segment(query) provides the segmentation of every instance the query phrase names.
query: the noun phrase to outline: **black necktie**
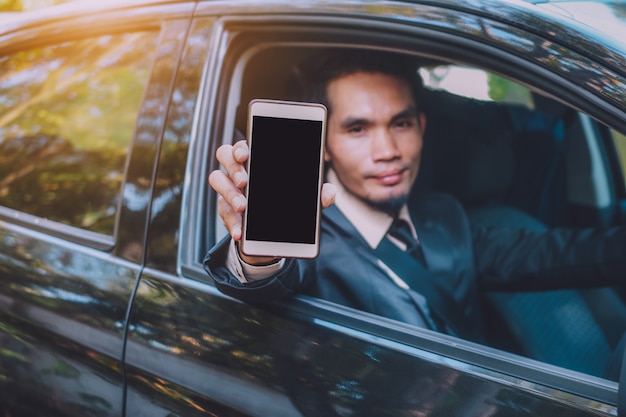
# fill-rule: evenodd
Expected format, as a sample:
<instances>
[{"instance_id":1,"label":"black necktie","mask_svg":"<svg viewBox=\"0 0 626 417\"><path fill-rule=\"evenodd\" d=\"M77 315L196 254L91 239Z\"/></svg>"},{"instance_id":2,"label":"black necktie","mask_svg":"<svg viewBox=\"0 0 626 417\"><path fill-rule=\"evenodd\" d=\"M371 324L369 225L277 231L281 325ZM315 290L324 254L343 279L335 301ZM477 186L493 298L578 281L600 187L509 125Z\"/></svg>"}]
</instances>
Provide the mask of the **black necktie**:
<instances>
[{"instance_id":1,"label":"black necktie","mask_svg":"<svg viewBox=\"0 0 626 417\"><path fill-rule=\"evenodd\" d=\"M406 251L419 261L423 263L424 261L420 246L418 242L413 235L410 226L407 221L396 217L388 231L389 235L403 243L406 247Z\"/></svg>"},{"instance_id":2,"label":"black necktie","mask_svg":"<svg viewBox=\"0 0 626 417\"><path fill-rule=\"evenodd\" d=\"M394 263L390 264L392 269L399 271L399 275L411 289L425 297L431 309L430 315L421 310L422 316L428 327L435 330L454 335L459 334L451 324L456 317L449 312L455 309L455 301L437 286L433 281L434 277L428 272L421 246L413 234L410 225L406 220L395 218L391 226L388 230L388 237L393 238L403 243L406 247L405 251L418 263L409 263L396 256L382 256L381 259L392 259ZM397 250L403 250L388 238L389 246L385 248L393 247ZM379 252L383 254L390 250L380 248Z\"/></svg>"}]
</instances>

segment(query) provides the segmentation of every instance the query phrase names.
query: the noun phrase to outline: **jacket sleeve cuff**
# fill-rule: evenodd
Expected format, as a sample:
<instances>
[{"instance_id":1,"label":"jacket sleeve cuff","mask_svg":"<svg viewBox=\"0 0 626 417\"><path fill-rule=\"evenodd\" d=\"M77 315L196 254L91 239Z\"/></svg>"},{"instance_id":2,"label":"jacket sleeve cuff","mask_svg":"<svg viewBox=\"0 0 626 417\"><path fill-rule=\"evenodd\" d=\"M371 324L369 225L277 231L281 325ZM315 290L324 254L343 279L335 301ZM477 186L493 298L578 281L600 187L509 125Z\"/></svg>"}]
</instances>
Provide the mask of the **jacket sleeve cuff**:
<instances>
[{"instance_id":1,"label":"jacket sleeve cuff","mask_svg":"<svg viewBox=\"0 0 626 417\"><path fill-rule=\"evenodd\" d=\"M230 236L226 237L207 252L203 262L205 270L213 280L221 292L245 302L254 303L263 303L287 297L299 291L303 284L298 263L293 259L284 259L284 265L277 274L265 279L247 282L241 282L229 269L227 265L227 259L230 248Z\"/></svg>"},{"instance_id":2,"label":"jacket sleeve cuff","mask_svg":"<svg viewBox=\"0 0 626 417\"><path fill-rule=\"evenodd\" d=\"M285 264L285 260L284 258L268 265L259 266L249 264L242 260L239 254L235 241L230 239L229 249L226 261L227 269L242 283L247 283L269 278L278 274Z\"/></svg>"}]
</instances>

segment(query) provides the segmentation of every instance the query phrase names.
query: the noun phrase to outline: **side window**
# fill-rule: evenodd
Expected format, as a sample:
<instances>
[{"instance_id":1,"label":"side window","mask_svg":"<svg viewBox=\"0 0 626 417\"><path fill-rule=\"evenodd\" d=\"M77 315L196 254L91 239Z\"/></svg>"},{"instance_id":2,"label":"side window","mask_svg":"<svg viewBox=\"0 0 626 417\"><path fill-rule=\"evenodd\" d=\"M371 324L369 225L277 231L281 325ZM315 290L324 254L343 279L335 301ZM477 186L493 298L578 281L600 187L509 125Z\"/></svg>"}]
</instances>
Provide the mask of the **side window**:
<instances>
[{"instance_id":1,"label":"side window","mask_svg":"<svg viewBox=\"0 0 626 417\"><path fill-rule=\"evenodd\" d=\"M424 141L423 163L418 180L424 187L452 193L469 211L470 215L478 212L480 207L497 204L511 206L535 218L547 226L555 226L566 221L562 210L566 197L561 191L564 187L566 138L580 134L576 128L576 112L566 106L533 92L521 84L483 69L458 65L441 64L423 67L419 71L425 86L423 104L428 120Z\"/></svg>"},{"instance_id":2,"label":"side window","mask_svg":"<svg viewBox=\"0 0 626 417\"><path fill-rule=\"evenodd\" d=\"M531 109L534 105L532 95L528 89L507 79L480 69L456 65L435 65L421 68L419 72L423 79L425 87L434 90L443 90L460 96L483 101L493 101L511 104L518 104Z\"/></svg>"},{"instance_id":3,"label":"side window","mask_svg":"<svg viewBox=\"0 0 626 417\"><path fill-rule=\"evenodd\" d=\"M598 139L585 126L591 122L590 118L566 106L532 91L515 82L481 69L450 65L423 68L420 72L426 88L425 108L428 114L422 172L426 185L452 194L462 202L471 224L495 227L514 227L530 231L543 231L556 226L575 227L579 219L572 215L577 207L586 201L585 223L594 221L603 208L599 196L606 187L607 169L601 165L604 158L593 158L593 145ZM598 312L611 310L603 300L617 299L614 289L603 288L590 291L565 290L530 293L486 293L484 299L486 335L488 344L541 361L602 377L615 347L611 341L618 339L623 329L619 323L614 331ZM618 317L623 304L620 300L610 315ZM596 295L598 302L589 302L590 294Z\"/></svg>"},{"instance_id":4,"label":"side window","mask_svg":"<svg viewBox=\"0 0 626 417\"><path fill-rule=\"evenodd\" d=\"M614 130L610 130L613 139L620 163L622 171L622 174L626 181L626 135Z\"/></svg>"},{"instance_id":5,"label":"side window","mask_svg":"<svg viewBox=\"0 0 626 417\"><path fill-rule=\"evenodd\" d=\"M578 227L581 221L597 226L607 207L603 202L609 173L604 158L595 156L598 138L588 126L593 120L575 109L512 80L484 69L446 63L432 64L432 59L425 59L419 71L425 87L420 96L420 106L427 117L416 187L451 194L462 204L471 225L480 227L513 228L538 234L555 227ZM600 377L606 376L605 371L626 322L614 325L600 313L612 309L605 300L617 300L616 289L602 288L593 291L564 289L533 292L496 292L481 293L480 302L485 344L543 362ZM224 141L229 142L245 129L245 112L247 103L256 96L290 100L302 99L301 68L307 57L298 58L290 49L268 48L252 56L244 56L233 78L226 117ZM326 300L373 312L347 298L334 297L329 291ZM384 270L378 281L391 300L397 288L389 285ZM438 273L447 274L452 261L429 267ZM620 317L623 302L619 299L609 316ZM365 273L356 263L349 272L355 276ZM409 210L420 203L409 199ZM342 279L342 271L337 269L335 279ZM225 231L217 228L211 232L223 235ZM622 143L622 162L626 150ZM351 283L346 278L346 292ZM420 198L425 194L413 193ZM319 282L326 278L318 275Z\"/></svg>"},{"instance_id":6,"label":"side window","mask_svg":"<svg viewBox=\"0 0 626 417\"><path fill-rule=\"evenodd\" d=\"M482 69L455 65L444 64L420 68L420 74L425 84L424 105L427 122L419 181L423 187L444 191L453 195L462 203L472 224L494 227L514 227L530 231L544 231L552 227L576 227L580 224L600 225L604 213L610 209L609 170L604 159L599 155L598 136L593 133L591 118L508 79ZM600 312L618 318L624 305L613 288L602 288L591 290L565 290L530 293L486 293L483 300L485 315L486 341L489 345L548 363L597 376L615 377L606 372L612 353L624 327L623 319L613 329ZM624 168L626 161L626 137L612 130ZM613 305L605 300L620 300Z\"/></svg>"},{"instance_id":7,"label":"side window","mask_svg":"<svg viewBox=\"0 0 626 417\"><path fill-rule=\"evenodd\" d=\"M22 212L102 234L112 235L128 149L133 137L134 128L156 49L156 36L151 31L103 36L39 47L0 57L0 205Z\"/></svg>"}]
</instances>

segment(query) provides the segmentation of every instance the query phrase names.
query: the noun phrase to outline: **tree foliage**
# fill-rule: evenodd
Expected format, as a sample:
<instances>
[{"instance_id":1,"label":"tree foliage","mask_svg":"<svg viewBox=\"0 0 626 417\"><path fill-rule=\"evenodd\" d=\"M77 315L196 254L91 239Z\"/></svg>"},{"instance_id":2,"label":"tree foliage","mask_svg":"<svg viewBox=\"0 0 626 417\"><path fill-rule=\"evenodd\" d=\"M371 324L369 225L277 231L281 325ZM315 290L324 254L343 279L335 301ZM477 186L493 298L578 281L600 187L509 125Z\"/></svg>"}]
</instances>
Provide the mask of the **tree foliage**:
<instances>
[{"instance_id":1,"label":"tree foliage","mask_svg":"<svg viewBox=\"0 0 626 417\"><path fill-rule=\"evenodd\" d=\"M72 1L76 0L29 0L25 1L21 0L0 0L0 13L4 12L25 11L47 7Z\"/></svg>"},{"instance_id":2,"label":"tree foliage","mask_svg":"<svg viewBox=\"0 0 626 417\"><path fill-rule=\"evenodd\" d=\"M103 233L111 234L128 150L134 134L135 124L154 56L156 37L151 33L134 33L122 35L111 35L25 50L0 58L0 204L27 213Z\"/></svg>"},{"instance_id":3,"label":"tree foliage","mask_svg":"<svg viewBox=\"0 0 626 417\"><path fill-rule=\"evenodd\" d=\"M0 12L9 12L22 11L23 9L22 1L20 0L0 0Z\"/></svg>"}]
</instances>

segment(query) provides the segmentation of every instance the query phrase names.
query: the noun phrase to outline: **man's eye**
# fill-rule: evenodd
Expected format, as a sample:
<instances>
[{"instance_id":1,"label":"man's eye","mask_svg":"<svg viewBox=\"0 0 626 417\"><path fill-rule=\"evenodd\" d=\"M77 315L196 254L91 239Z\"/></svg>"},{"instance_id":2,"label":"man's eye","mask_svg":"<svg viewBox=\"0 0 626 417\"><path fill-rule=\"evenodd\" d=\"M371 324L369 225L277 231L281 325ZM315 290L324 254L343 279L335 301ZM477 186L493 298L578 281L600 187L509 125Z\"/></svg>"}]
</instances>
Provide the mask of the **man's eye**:
<instances>
[{"instance_id":1,"label":"man's eye","mask_svg":"<svg viewBox=\"0 0 626 417\"><path fill-rule=\"evenodd\" d=\"M410 119L401 119L403 120L398 120L395 124L396 127L403 128L412 127L413 125L413 121Z\"/></svg>"},{"instance_id":2,"label":"man's eye","mask_svg":"<svg viewBox=\"0 0 626 417\"><path fill-rule=\"evenodd\" d=\"M348 129L348 132L352 134L355 134L362 133L364 130L363 126L359 126L361 125L357 126L353 126Z\"/></svg>"}]
</instances>

